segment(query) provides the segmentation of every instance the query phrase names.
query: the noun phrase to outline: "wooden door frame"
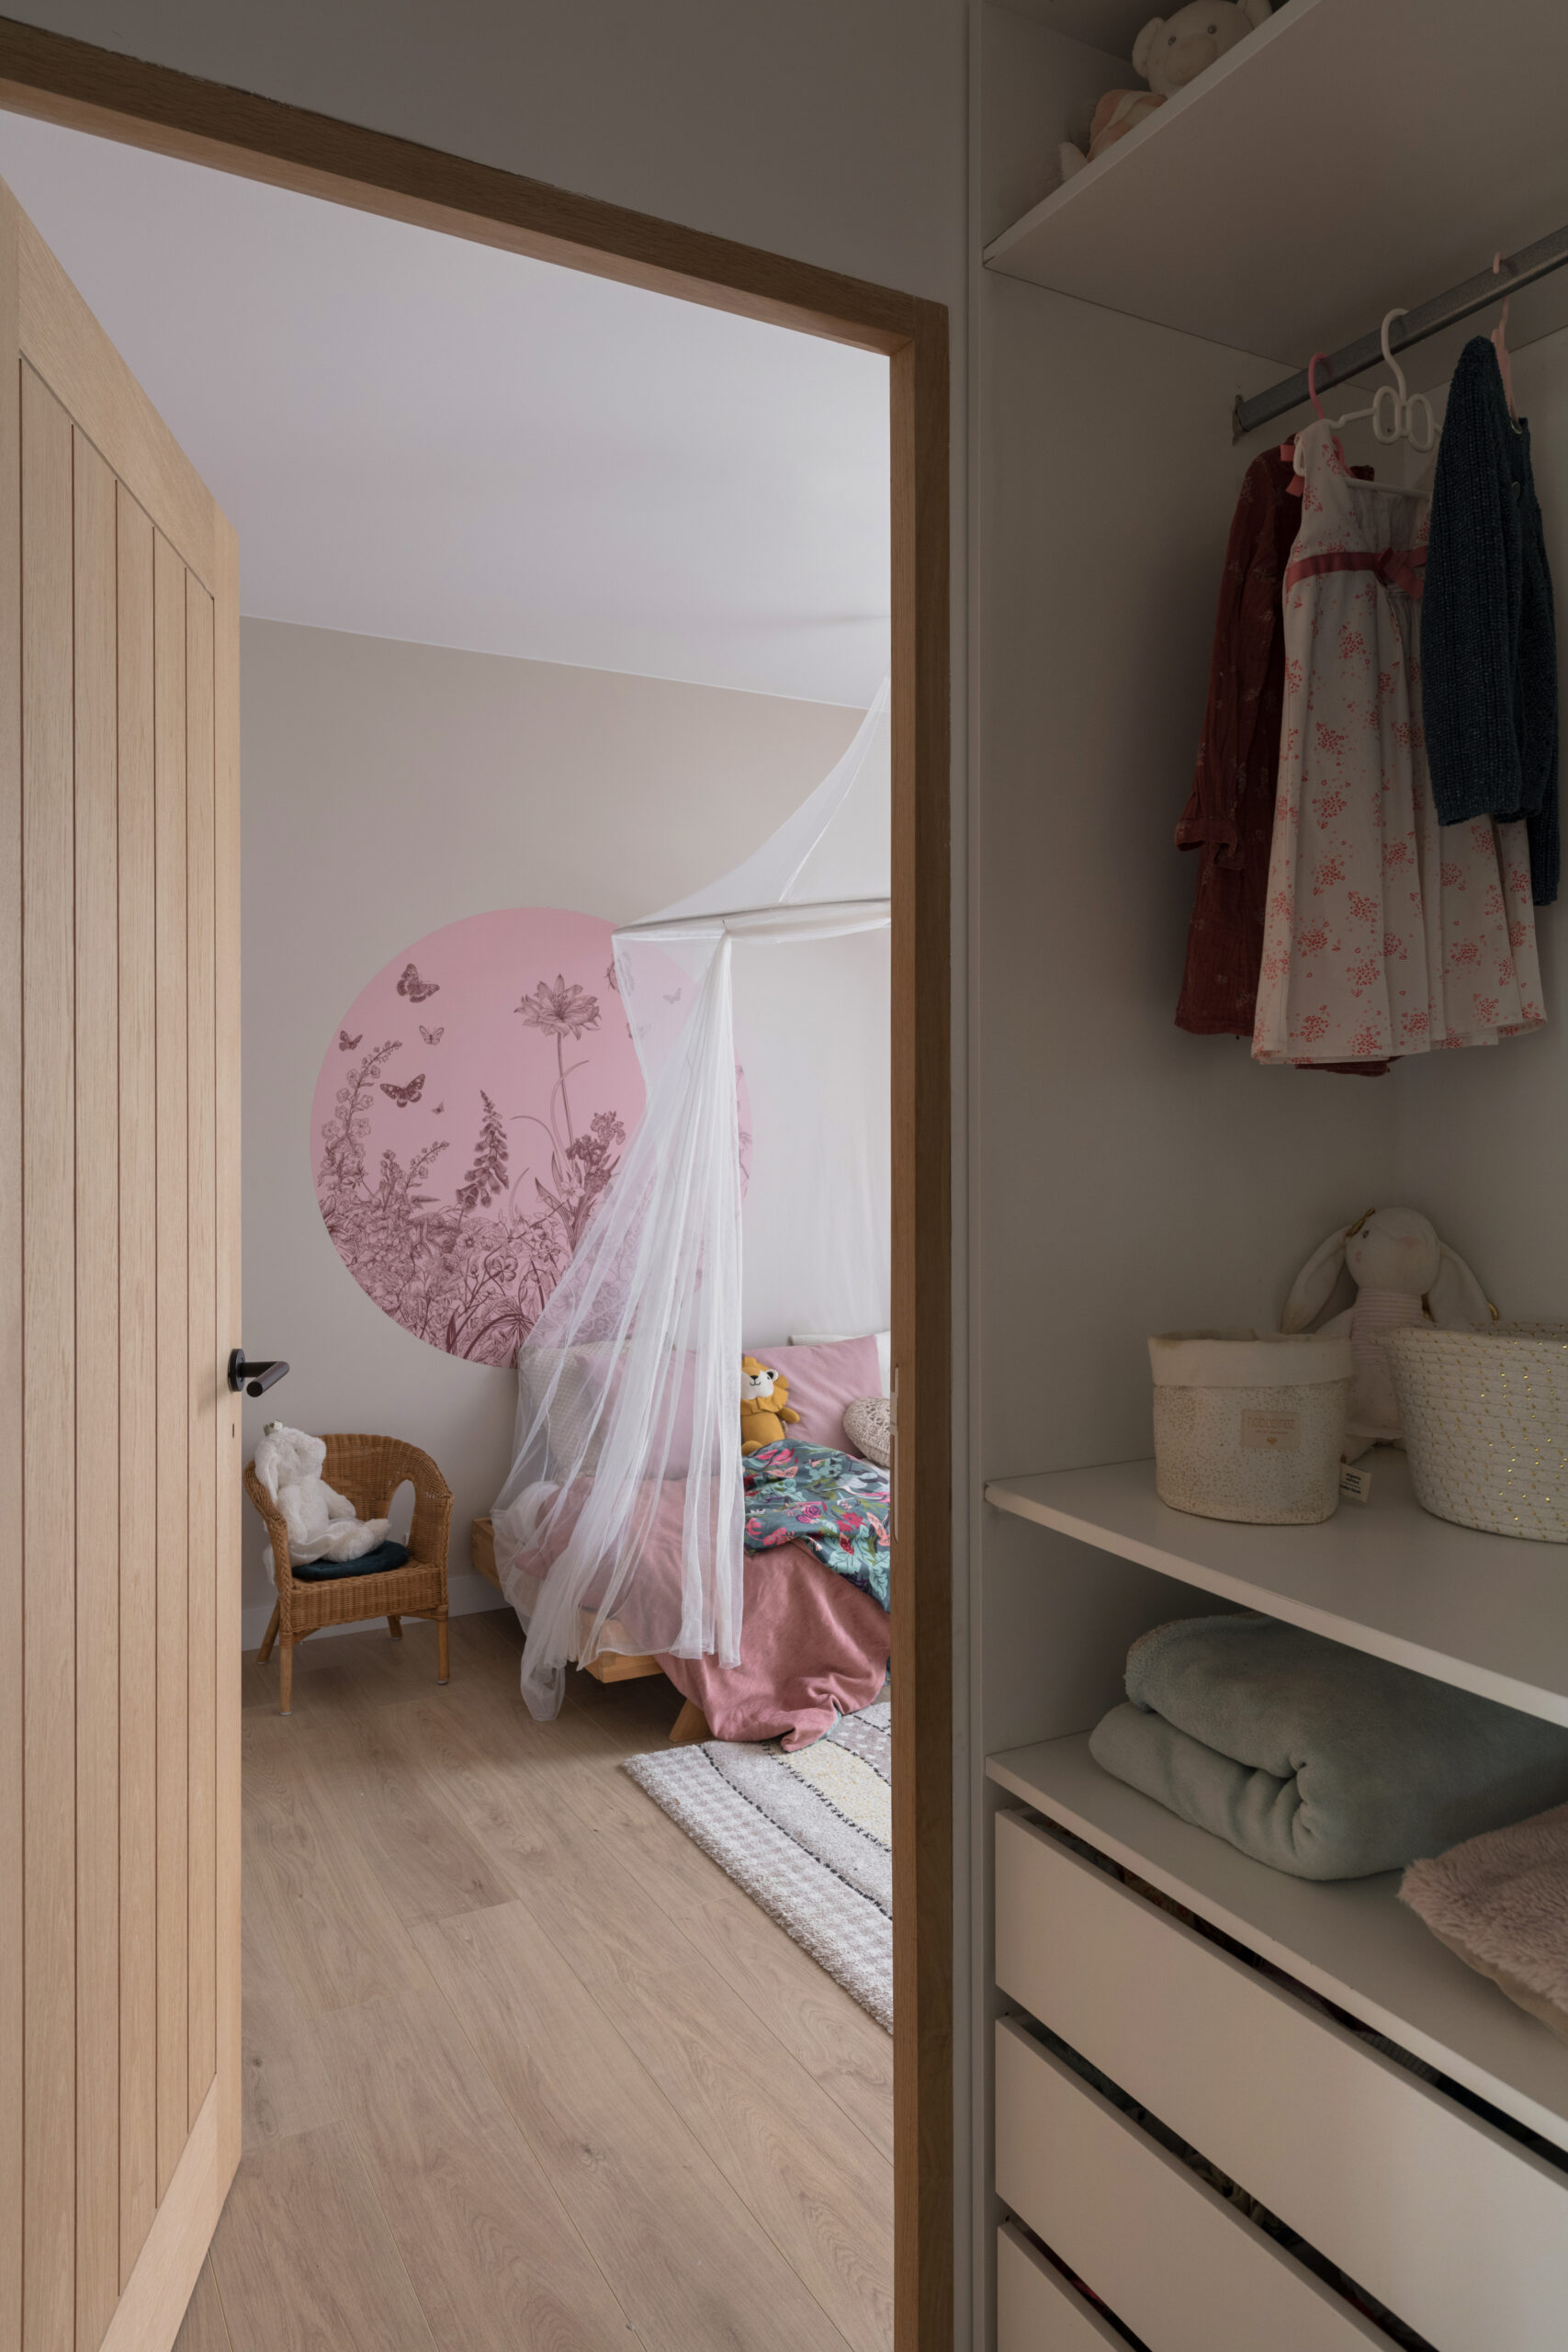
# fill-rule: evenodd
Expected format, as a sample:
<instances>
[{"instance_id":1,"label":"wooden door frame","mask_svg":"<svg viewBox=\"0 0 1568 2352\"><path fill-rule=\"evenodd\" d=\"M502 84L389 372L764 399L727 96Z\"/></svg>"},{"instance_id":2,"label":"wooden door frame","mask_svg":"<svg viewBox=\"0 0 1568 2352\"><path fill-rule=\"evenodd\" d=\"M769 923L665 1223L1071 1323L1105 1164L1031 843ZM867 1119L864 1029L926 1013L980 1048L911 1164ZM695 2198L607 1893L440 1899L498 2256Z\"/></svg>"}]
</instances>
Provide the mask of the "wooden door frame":
<instances>
[{"instance_id":1,"label":"wooden door frame","mask_svg":"<svg viewBox=\"0 0 1568 2352\"><path fill-rule=\"evenodd\" d=\"M943 306L548 186L463 158L0 17L0 107L343 204L884 354L890 362L894 797L893 1065L894 1327L899 1413L892 1628L894 1708L895 2307L897 2352L947 2352L953 2332L951 1531L950 596L948 315Z\"/></svg>"}]
</instances>

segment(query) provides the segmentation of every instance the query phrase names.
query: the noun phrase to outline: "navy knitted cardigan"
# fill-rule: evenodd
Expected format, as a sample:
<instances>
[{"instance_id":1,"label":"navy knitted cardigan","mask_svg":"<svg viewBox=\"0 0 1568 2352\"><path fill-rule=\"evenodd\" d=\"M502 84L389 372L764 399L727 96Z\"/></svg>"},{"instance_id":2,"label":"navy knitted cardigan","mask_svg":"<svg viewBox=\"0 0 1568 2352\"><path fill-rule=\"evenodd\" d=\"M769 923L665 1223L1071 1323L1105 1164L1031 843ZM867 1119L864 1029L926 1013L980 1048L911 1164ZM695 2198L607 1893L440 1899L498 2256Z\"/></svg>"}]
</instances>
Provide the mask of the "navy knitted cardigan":
<instances>
[{"instance_id":1,"label":"navy knitted cardigan","mask_svg":"<svg viewBox=\"0 0 1568 2352\"><path fill-rule=\"evenodd\" d=\"M1441 824L1480 818L1527 819L1534 901L1545 905L1556 898L1560 866L1558 703L1553 600L1540 513L1533 484L1528 424L1511 419L1494 345L1478 336L1464 346L1452 379L1435 476L1421 623L1425 733L1434 802Z\"/></svg>"}]
</instances>

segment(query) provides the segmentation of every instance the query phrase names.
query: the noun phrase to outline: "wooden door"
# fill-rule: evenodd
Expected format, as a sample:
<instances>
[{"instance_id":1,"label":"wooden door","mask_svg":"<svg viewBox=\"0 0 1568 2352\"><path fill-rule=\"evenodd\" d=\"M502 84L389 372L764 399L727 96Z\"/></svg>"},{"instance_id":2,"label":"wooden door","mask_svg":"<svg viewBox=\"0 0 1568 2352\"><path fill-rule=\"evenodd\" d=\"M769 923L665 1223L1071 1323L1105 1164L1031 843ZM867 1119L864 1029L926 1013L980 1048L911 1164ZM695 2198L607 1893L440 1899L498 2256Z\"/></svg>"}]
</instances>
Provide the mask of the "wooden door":
<instances>
[{"instance_id":1,"label":"wooden door","mask_svg":"<svg viewBox=\"0 0 1568 2352\"><path fill-rule=\"evenodd\" d=\"M222 1367L239 1336L237 604L234 537L209 495L9 192L0 187L0 2352L167 2352L238 2159L239 1425Z\"/></svg>"}]
</instances>

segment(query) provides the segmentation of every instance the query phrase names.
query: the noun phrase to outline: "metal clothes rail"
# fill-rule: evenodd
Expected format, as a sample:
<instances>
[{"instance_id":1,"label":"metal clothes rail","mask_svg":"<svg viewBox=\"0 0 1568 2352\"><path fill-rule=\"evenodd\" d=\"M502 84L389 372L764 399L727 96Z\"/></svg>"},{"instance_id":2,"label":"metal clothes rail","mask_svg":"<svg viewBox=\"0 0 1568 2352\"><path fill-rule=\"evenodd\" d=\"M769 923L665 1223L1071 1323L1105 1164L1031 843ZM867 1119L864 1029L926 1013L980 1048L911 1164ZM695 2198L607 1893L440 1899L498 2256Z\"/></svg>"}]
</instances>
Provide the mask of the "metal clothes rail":
<instances>
[{"instance_id":1,"label":"metal clothes rail","mask_svg":"<svg viewBox=\"0 0 1568 2352\"><path fill-rule=\"evenodd\" d=\"M1420 343L1568 264L1568 227L1564 227L1505 258L1499 271L1484 270L1395 320L1390 329L1390 348L1396 353ZM1237 396L1233 412L1233 441L1288 413L1310 398L1305 369L1247 399ZM1333 354L1317 368L1316 384L1320 393L1357 375L1382 359L1380 334L1375 330Z\"/></svg>"}]
</instances>

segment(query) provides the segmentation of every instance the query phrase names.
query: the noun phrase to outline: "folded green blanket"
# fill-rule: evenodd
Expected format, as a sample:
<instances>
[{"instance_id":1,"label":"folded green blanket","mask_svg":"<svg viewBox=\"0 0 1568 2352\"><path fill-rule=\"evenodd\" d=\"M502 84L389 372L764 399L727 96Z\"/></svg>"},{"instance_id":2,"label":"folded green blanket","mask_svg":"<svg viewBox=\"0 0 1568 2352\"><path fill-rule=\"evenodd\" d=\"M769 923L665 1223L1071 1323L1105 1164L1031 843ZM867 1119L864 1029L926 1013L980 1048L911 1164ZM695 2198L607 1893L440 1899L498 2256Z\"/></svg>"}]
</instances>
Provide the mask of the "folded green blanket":
<instances>
[{"instance_id":1,"label":"folded green blanket","mask_svg":"<svg viewBox=\"0 0 1568 2352\"><path fill-rule=\"evenodd\" d=\"M1246 1613L1175 1620L1139 1638L1128 1655L1127 1699L1103 1718L1090 1737L1090 1751L1104 1769L1254 1858L1295 1875L1319 1881L1371 1875L1440 1853L1455 1843L1568 1801L1568 1730L1278 1622Z\"/></svg>"}]
</instances>

